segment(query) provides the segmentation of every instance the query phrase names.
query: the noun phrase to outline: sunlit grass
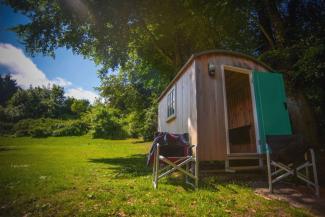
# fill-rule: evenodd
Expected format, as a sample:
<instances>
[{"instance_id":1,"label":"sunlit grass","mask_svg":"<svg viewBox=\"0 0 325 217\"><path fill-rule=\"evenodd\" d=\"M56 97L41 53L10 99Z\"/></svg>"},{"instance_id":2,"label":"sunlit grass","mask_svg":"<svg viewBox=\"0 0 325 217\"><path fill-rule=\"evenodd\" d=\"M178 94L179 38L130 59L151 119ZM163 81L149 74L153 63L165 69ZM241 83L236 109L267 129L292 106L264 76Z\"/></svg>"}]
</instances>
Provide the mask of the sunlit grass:
<instances>
[{"instance_id":1,"label":"sunlit grass","mask_svg":"<svg viewBox=\"0 0 325 217\"><path fill-rule=\"evenodd\" d=\"M149 143L142 143L137 140L109 140L93 139L85 137L66 137L39 139L25 138L0 138L0 216L131 216L243 216L304 216L309 214L304 210L290 207L288 203L278 201L268 200L254 194L253 190L240 184L218 182L218 178L209 178L202 181L200 189L195 191L185 186L181 178L173 178L162 180L158 190L153 190L151 183L151 169L146 166L146 154L150 146Z\"/></svg>"}]
</instances>

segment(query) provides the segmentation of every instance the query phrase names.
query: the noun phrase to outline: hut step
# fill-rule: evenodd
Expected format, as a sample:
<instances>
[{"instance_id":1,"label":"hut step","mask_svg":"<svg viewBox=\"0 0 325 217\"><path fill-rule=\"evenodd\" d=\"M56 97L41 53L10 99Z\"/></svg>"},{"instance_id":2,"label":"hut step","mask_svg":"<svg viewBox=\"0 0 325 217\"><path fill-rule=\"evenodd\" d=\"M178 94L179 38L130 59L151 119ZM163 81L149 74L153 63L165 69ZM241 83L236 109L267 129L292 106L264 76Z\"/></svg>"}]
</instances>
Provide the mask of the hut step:
<instances>
[{"instance_id":1,"label":"hut step","mask_svg":"<svg viewBox=\"0 0 325 217\"><path fill-rule=\"evenodd\" d=\"M226 156L225 167L225 171L233 173L237 171L254 170L258 170L263 169L263 157L261 154L255 153L231 153ZM251 161L253 160L258 160L258 165L245 165L245 162ZM231 161L239 161L241 162L240 165L232 166L230 164Z\"/></svg>"}]
</instances>

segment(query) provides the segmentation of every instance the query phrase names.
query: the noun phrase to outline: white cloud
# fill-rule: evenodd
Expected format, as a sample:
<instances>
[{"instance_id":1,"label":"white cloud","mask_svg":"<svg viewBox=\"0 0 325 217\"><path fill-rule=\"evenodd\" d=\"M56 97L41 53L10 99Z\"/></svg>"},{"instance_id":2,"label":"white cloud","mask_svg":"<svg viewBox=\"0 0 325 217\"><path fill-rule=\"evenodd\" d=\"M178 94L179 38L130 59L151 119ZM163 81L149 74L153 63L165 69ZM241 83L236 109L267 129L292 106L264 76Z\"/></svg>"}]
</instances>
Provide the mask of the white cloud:
<instances>
[{"instance_id":1,"label":"white cloud","mask_svg":"<svg viewBox=\"0 0 325 217\"><path fill-rule=\"evenodd\" d=\"M65 96L73 97L77 99L86 99L90 101L90 103L93 103L98 96L97 94L91 91L85 90L82 88L70 88L66 91Z\"/></svg>"},{"instance_id":2,"label":"white cloud","mask_svg":"<svg viewBox=\"0 0 325 217\"><path fill-rule=\"evenodd\" d=\"M24 54L22 50L10 44L0 43L0 64L7 68L12 76L12 78L16 80L18 85L24 88L28 88L30 85L35 86L45 86L55 84L65 87L71 85L71 82L67 81L60 77L50 80L46 77L45 73L38 68L33 62L33 61Z\"/></svg>"},{"instance_id":3,"label":"white cloud","mask_svg":"<svg viewBox=\"0 0 325 217\"><path fill-rule=\"evenodd\" d=\"M78 99L86 99L93 103L98 96L97 94L91 91L85 90L81 88L72 88L72 83L60 77L56 77L55 79L51 80L47 78L44 72L37 67L29 57L25 56L24 52L20 49L10 44L0 43L0 64L7 68L12 77L17 83L21 87L26 89L30 87L30 85L34 86L46 86L54 84L59 85L63 87L68 88L66 92L65 96L69 96Z\"/></svg>"},{"instance_id":4,"label":"white cloud","mask_svg":"<svg viewBox=\"0 0 325 217\"><path fill-rule=\"evenodd\" d=\"M55 79L50 82L52 82L57 85L61 86L62 87L67 87L72 85L72 84L71 82L64 79L60 77L56 77Z\"/></svg>"}]
</instances>

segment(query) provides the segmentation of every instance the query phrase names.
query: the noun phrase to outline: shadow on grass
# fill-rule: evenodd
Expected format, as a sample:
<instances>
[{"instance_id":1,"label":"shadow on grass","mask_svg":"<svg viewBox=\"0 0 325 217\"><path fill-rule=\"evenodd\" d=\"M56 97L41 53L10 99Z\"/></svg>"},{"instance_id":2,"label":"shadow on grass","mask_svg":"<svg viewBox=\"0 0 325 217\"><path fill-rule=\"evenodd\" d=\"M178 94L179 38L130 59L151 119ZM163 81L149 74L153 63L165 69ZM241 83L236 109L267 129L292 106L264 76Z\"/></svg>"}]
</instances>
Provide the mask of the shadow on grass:
<instances>
[{"instance_id":1,"label":"shadow on grass","mask_svg":"<svg viewBox=\"0 0 325 217\"><path fill-rule=\"evenodd\" d=\"M227 179L229 180L220 179L216 176L212 177L200 177L199 182L199 189L208 191L213 192L219 192L221 188L225 191L226 191L232 194L237 194L239 193L237 189L238 187L242 189L246 189L250 188L251 189L252 187L248 181L244 180L238 180ZM172 185L176 187L181 187L185 190L189 192L195 191L196 190L193 186L186 183L185 180L185 175L182 174L178 172L175 173L171 175L166 177L164 183L168 185ZM190 182L194 184L194 179L193 181L190 177Z\"/></svg>"},{"instance_id":2,"label":"shadow on grass","mask_svg":"<svg viewBox=\"0 0 325 217\"><path fill-rule=\"evenodd\" d=\"M10 151L15 150L17 150L17 148L9 147L0 147L0 152Z\"/></svg>"},{"instance_id":3,"label":"shadow on grass","mask_svg":"<svg viewBox=\"0 0 325 217\"><path fill-rule=\"evenodd\" d=\"M89 163L95 163L104 164L108 165L108 169L112 171L113 178L120 179L132 178L150 175L152 174L152 167L146 165L147 155L143 154L137 154L124 157L108 158L101 158L89 159ZM259 181L259 174L256 178L253 174L233 174L225 173L223 174L214 174L213 176L205 177L200 177L199 184L199 188L211 191L219 191L218 189L221 187L226 188L230 192L234 194L238 193L236 189L232 185L240 186L244 188L250 188L254 187L254 183ZM191 191L195 190L193 187L185 183L185 177L181 173L177 172L171 175L166 177L166 184L175 186L179 186L183 187L187 191Z\"/></svg>"},{"instance_id":4,"label":"shadow on grass","mask_svg":"<svg viewBox=\"0 0 325 217\"><path fill-rule=\"evenodd\" d=\"M136 177L145 176L151 173L151 167L147 166L146 162L147 158L148 157L144 154L135 154L137 155L133 155L125 157L109 158L105 158L89 159L89 162L93 163L97 163L106 164L110 165L109 169L114 171L115 175L113 176L116 178L125 178Z\"/></svg>"},{"instance_id":5,"label":"shadow on grass","mask_svg":"<svg viewBox=\"0 0 325 217\"><path fill-rule=\"evenodd\" d=\"M141 140L137 141L133 141L132 144L144 144L149 142L146 141Z\"/></svg>"}]
</instances>

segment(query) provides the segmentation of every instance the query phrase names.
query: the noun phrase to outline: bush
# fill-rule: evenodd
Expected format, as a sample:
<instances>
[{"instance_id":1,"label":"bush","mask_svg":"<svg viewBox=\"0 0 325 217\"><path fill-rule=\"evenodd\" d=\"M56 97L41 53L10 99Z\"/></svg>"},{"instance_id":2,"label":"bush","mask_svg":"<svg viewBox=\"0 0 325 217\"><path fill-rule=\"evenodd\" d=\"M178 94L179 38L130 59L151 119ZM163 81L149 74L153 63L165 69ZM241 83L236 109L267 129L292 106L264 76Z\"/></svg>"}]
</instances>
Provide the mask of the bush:
<instances>
[{"instance_id":1,"label":"bush","mask_svg":"<svg viewBox=\"0 0 325 217\"><path fill-rule=\"evenodd\" d=\"M83 135L87 133L89 129L88 123L81 120L64 120L41 118L43 119L25 119L20 121L15 124L12 131L14 132L16 136L28 136L37 137L58 136L78 136Z\"/></svg>"},{"instance_id":2,"label":"bush","mask_svg":"<svg viewBox=\"0 0 325 217\"><path fill-rule=\"evenodd\" d=\"M129 135L133 138L136 138L140 136L141 134L141 128L143 124L143 117L142 113L140 114L139 114L136 112L131 112L127 117L125 121L126 121L127 125L127 131Z\"/></svg>"},{"instance_id":3,"label":"bush","mask_svg":"<svg viewBox=\"0 0 325 217\"><path fill-rule=\"evenodd\" d=\"M92 133L92 137L95 138L117 139L123 139L127 137L128 137L127 128L126 124L123 117L121 116L120 111L116 109L108 108L102 105L93 108L91 112L91 116L92 116L91 120L93 129Z\"/></svg>"},{"instance_id":4,"label":"bush","mask_svg":"<svg viewBox=\"0 0 325 217\"><path fill-rule=\"evenodd\" d=\"M71 122L65 126L54 131L53 130L52 136L78 136L86 134L88 132L89 128L88 124L82 121L78 120L78 121Z\"/></svg>"},{"instance_id":5,"label":"bush","mask_svg":"<svg viewBox=\"0 0 325 217\"><path fill-rule=\"evenodd\" d=\"M157 132L157 118L158 120L157 113L157 108L155 105L145 110L145 115L141 132L142 136L145 141L149 141L153 140L155 132Z\"/></svg>"},{"instance_id":6,"label":"bush","mask_svg":"<svg viewBox=\"0 0 325 217\"><path fill-rule=\"evenodd\" d=\"M17 130L14 135L15 136L17 137L30 136L30 131L22 130Z\"/></svg>"},{"instance_id":7,"label":"bush","mask_svg":"<svg viewBox=\"0 0 325 217\"><path fill-rule=\"evenodd\" d=\"M5 135L12 134L13 132L13 128L14 124L10 123L2 122L0 122L0 135Z\"/></svg>"},{"instance_id":8,"label":"bush","mask_svg":"<svg viewBox=\"0 0 325 217\"><path fill-rule=\"evenodd\" d=\"M43 127L37 127L39 128L34 128L34 129L30 131L30 135L33 137L38 138L43 138L51 135L51 134L50 130L49 132L47 128Z\"/></svg>"}]
</instances>

